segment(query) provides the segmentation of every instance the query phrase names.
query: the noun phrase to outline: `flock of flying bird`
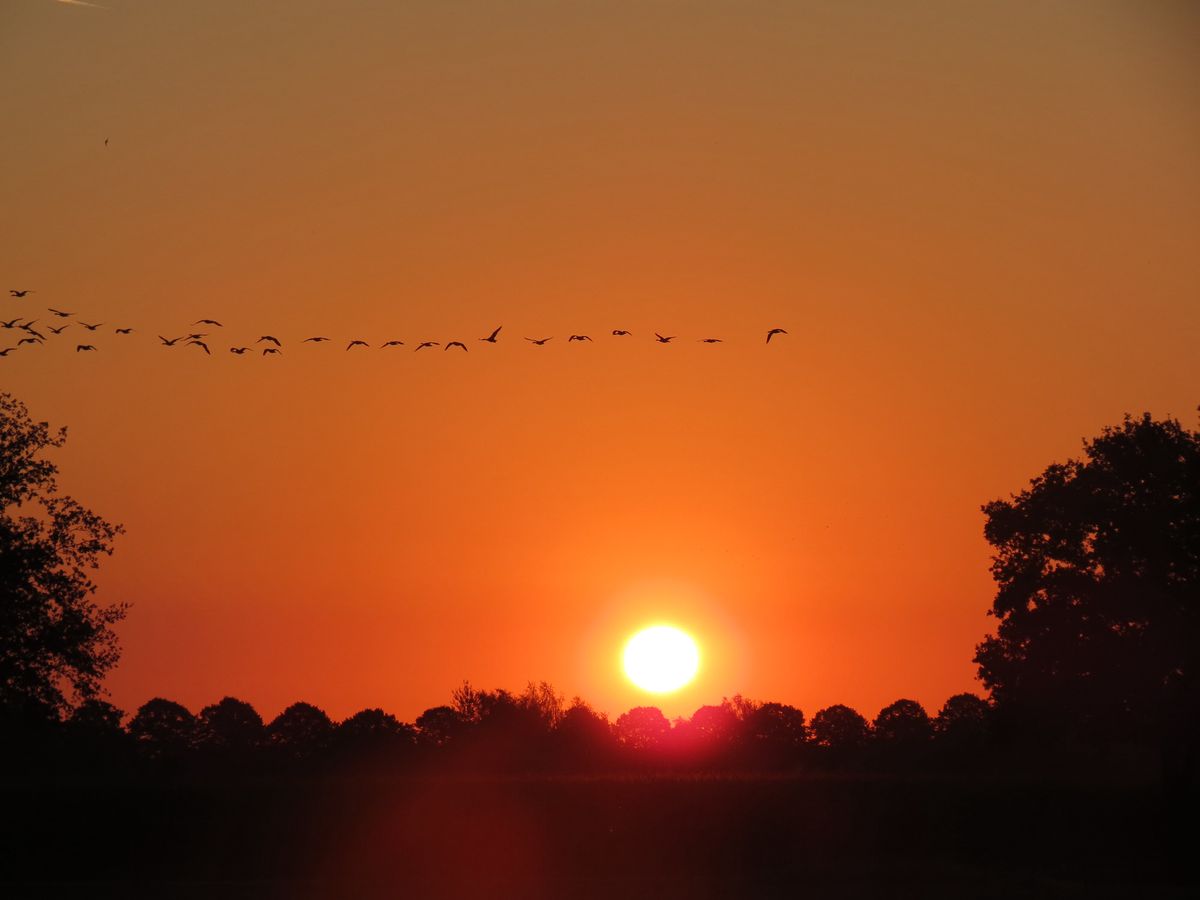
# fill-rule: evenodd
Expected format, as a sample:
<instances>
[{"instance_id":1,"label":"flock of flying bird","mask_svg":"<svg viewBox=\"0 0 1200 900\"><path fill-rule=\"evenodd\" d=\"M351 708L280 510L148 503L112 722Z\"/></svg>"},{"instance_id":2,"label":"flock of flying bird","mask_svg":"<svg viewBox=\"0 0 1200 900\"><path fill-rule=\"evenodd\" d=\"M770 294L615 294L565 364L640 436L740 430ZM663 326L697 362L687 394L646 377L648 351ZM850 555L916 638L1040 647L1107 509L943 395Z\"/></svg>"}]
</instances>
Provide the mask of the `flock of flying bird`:
<instances>
[{"instance_id":1,"label":"flock of flying bird","mask_svg":"<svg viewBox=\"0 0 1200 900\"><path fill-rule=\"evenodd\" d=\"M62 325L43 324L39 330L37 318L29 319L19 316L7 321L0 319L0 329L20 332L24 335L14 345L0 350L1 359L23 345L38 346L48 341L46 332L57 337L74 324L90 332L97 332L106 323L89 323L77 318L74 312L47 307L52 320L62 321ZM164 347L191 346L211 355L212 351L207 340L212 332L193 332L176 337L156 336ZM260 336L251 346L230 346L228 352L240 356L266 344L261 350L261 356L281 355L283 345L279 338L269 334ZM437 341L421 341L414 348L414 352L441 346L445 352L455 347L467 353L468 347L462 341L452 340L443 344ZM223 328L222 322L204 317L188 327ZM357 348L370 349L372 345L366 340L352 339L345 345L346 352ZM498 342L502 325L478 341L494 344ZM543 346L555 338L551 336L542 338L525 337L524 340L536 346ZM327 336L312 336L298 342L318 344L333 341ZM766 333L767 345L775 336L789 334L785 329L776 327ZM591 342L592 338L586 334L571 334L566 342ZM90 343L78 343L75 352L96 352L98 347ZM677 340L677 336L655 333L656 342L664 344ZM23 299L35 291L10 289L9 294L16 299ZM379 345L377 349L405 346L405 341L389 340ZM113 327L116 335L132 335L136 329L129 327ZM611 335L617 337L631 337L633 333L624 329L613 329ZM705 337L696 341L707 344L724 343L721 338Z\"/></svg>"}]
</instances>

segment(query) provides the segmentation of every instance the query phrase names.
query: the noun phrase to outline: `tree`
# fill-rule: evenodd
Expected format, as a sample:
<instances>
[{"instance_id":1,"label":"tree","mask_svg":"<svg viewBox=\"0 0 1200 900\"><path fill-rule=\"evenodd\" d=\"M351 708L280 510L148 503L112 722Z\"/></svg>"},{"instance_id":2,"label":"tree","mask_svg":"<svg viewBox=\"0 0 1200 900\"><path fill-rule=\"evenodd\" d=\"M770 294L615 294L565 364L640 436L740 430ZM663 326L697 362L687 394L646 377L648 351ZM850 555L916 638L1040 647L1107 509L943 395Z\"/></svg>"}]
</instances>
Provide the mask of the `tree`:
<instances>
[{"instance_id":1,"label":"tree","mask_svg":"<svg viewBox=\"0 0 1200 900\"><path fill-rule=\"evenodd\" d=\"M123 531L119 525L110 524L57 489L57 466L41 455L66 443L66 428L53 433L46 422L33 423L25 406L10 394L0 394L0 707L33 711L58 719L75 705L100 695L102 678L118 661L119 649L113 625L125 617L126 605L99 605L93 600L95 585L87 574L98 567L100 557L111 554L113 539Z\"/></svg>"},{"instance_id":2,"label":"tree","mask_svg":"<svg viewBox=\"0 0 1200 900\"><path fill-rule=\"evenodd\" d=\"M419 732L418 737L420 744L430 746L445 746L462 733L465 723L460 713L452 707L443 705L425 710L414 722Z\"/></svg>"},{"instance_id":3,"label":"tree","mask_svg":"<svg viewBox=\"0 0 1200 900\"><path fill-rule=\"evenodd\" d=\"M135 739L146 754L154 758L179 755L193 746L196 734L196 719L188 709L177 702L161 698L155 698L140 706L127 727L128 733Z\"/></svg>"},{"instance_id":4,"label":"tree","mask_svg":"<svg viewBox=\"0 0 1200 900\"><path fill-rule=\"evenodd\" d=\"M961 693L949 697L936 717L933 724L936 738L940 743L956 748L974 748L982 745L987 737L990 708L987 701L971 693Z\"/></svg>"},{"instance_id":5,"label":"tree","mask_svg":"<svg viewBox=\"0 0 1200 900\"><path fill-rule=\"evenodd\" d=\"M671 729L670 723L664 714L657 707L635 707L618 717L615 723L615 728L618 739L625 746L635 750L647 750L660 748Z\"/></svg>"},{"instance_id":6,"label":"tree","mask_svg":"<svg viewBox=\"0 0 1200 900\"><path fill-rule=\"evenodd\" d=\"M231 697L225 697L217 703L203 708L198 716L198 736L203 745L212 749L235 753L245 753L263 744L265 736L264 724L258 712L247 702Z\"/></svg>"},{"instance_id":7,"label":"tree","mask_svg":"<svg viewBox=\"0 0 1200 900\"><path fill-rule=\"evenodd\" d=\"M326 713L314 705L304 702L296 702L287 707L267 726L268 741L294 758L307 758L317 755L327 748L334 730L334 725Z\"/></svg>"},{"instance_id":8,"label":"tree","mask_svg":"<svg viewBox=\"0 0 1200 900\"><path fill-rule=\"evenodd\" d=\"M883 708L877 716L872 727L873 736L882 743L897 746L918 746L927 742L932 736L932 726L926 711L918 702L907 699L901 699Z\"/></svg>"},{"instance_id":9,"label":"tree","mask_svg":"<svg viewBox=\"0 0 1200 900\"><path fill-rule=\"evenodd\" d=\"M810 732L814 743L818 746L837 752L843 752L859 748L866 743L869 732L868 722L858 712L844 705L837 704L818 711L814 716L810 725Z\"/></svg>"},{"instance_id":10,"label":"tree","mask_svg":"<svg viewBox=\"0 0 1200 900\"><path fill-rule=\"evenodd\" d=\"M1075 738L1109 739L1143 735L1195 747L1200 713L1200 679L1196 664L1200 646L1200 432L1189 432L1173 419L1155 420L1145 413L1084 442L1084 458L1050 466L1018 495L984 505L986 538L995 549L991 570L998 587L990 613L998 619L997 632L978 645L975 660L1000 713L1045 733L1055 727Z\"/></svg>"}]
</instances>

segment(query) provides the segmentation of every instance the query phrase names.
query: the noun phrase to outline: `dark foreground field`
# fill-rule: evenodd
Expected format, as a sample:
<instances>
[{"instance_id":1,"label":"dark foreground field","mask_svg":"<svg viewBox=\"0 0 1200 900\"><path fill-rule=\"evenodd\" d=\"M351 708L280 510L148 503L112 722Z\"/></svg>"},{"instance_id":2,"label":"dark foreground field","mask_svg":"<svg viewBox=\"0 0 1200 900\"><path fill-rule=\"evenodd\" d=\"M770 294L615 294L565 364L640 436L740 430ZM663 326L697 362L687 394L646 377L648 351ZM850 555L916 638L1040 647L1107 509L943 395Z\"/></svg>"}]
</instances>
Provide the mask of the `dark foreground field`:
<instances>
[{"instance_id":1,"label":"dark foreground field","mask_svg":"<svg viewBox=\"0 0 1200 900\"><path fill-rule=\"evenodd\" d=\"M1070 786L999 781L825 776L798 778L689 777L327 780L285 784L267 781L219 788L184 786L24 789L9 787L3 793L1 894L8 897L319 898L484 898L971 897L1187 897L1192 846L1154 788Z\"/></svg>"}]
</instances>

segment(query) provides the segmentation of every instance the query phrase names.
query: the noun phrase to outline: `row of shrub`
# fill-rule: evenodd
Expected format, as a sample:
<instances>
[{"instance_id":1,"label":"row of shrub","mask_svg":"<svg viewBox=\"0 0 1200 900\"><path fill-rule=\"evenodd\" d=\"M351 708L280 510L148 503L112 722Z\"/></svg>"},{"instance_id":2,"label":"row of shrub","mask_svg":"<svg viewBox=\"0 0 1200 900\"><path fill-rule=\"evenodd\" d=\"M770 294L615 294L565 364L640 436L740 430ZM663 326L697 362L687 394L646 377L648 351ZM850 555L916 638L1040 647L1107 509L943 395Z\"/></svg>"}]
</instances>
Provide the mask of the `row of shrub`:
<instances>
[{"instance_id":1,"label":"row of shrub","mask_svg":"<svg viewBox=\"0 0 1200 900\"><path fill-rule=\"evenodd\" d=\"M968 692L951 697L933 718L915 700L901 699L887 706L870 721L846 705L832 705L808 718L794 706L735 697L700 708L689 717L670 720L656 707L636 707L611 720L578 698L568 703L543 681L518 693L502 690L484 691L465 684L454 692L450 704L429 708L409 724L380 709L364 709L337 723L313 703L295 702L267 723L249 703L229 696L194 713L180 703L162 698L151 699L128 718L112 704L94 698L79 705L64 719L25 729L26 736L36 733L43 760L86 756L92 767L131 765L166 767L213 766L259 771L281 767L303 770L350 764L373 767L423 766L512 771L595 771L658 768L754 771L783 771L810 766L865 764L880 766L913 765L969 755L987 744L993 711L986 701Z\"/></svg>"}]
</instances>

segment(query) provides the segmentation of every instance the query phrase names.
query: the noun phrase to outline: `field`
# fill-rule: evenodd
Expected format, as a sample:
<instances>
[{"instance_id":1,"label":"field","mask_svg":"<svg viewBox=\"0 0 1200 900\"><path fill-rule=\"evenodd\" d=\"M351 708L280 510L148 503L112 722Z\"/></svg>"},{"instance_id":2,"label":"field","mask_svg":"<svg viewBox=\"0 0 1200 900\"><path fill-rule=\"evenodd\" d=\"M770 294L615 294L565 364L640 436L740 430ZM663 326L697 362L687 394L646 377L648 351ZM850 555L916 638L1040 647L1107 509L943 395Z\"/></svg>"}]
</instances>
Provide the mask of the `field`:
<instances>
[{"instance_id":1,"label":"field","mask_svg":"<svg viewBox=\"0 0 1200 900\"><path fill-rule=\"evenodd\" d=\"M1184 897L1188 848L1155 788L966 778L649 776L641 777L315 779L296 782L263 780L218 788L195 784L7 789L3 797L4 895L8 897L336 898L487 898L968 897Z\"/></svg>"}]
</instances>

